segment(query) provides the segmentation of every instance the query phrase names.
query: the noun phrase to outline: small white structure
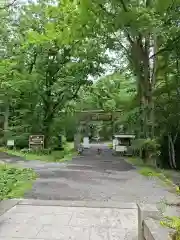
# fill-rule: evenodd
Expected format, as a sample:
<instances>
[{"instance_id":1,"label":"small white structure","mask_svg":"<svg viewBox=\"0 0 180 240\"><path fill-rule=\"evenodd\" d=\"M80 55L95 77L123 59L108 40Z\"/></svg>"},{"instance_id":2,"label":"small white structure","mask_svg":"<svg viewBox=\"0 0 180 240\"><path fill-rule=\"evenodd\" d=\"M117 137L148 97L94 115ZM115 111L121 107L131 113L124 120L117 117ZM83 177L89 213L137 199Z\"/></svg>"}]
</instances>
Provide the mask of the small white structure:
<instances>
[{"instance_id":1,"label":"small white structure","mask_svg":"<svg viewBox=\"0 0 180 240\"><path fill-rule=\"evenodd\" d=\"M11 139L7 140L7 147L14 147L15 143L14 140L9 140Z\"/></svg>"},{"instance_id":2,"label":"small white structure","mask_svg":"<svg viewBox=\"0 0 180 240\"><path fill-rule=\"evenodd\" d=\"M113 150L118 153L127 153L128 147L131 146L131 140L135 138L135 135L125 134L121 134L117 135L114 135L113 144Z\"/></svg>"},{"instance_id":3,"label":"small white structure","mask_svg":"<svg viewBox=\"0 0 180 240\"><path fill-rule=\"evenodd\" d=\"M83 147L86 149L90 148L89 139L89 137L84 137L83 140Z\"/></svg>"}]
</instances>

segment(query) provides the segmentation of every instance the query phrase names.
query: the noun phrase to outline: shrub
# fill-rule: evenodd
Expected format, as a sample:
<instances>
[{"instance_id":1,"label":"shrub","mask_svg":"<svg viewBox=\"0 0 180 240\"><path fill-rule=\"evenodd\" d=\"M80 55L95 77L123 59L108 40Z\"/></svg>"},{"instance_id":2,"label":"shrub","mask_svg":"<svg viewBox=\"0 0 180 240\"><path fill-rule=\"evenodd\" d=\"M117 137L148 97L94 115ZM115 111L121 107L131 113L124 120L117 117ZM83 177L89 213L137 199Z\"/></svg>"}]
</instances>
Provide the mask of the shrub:
<instances>
[{"instance_id":1,"label":"shrub","mask_svg":"<svg viewBox=\"0 0 180 240\"><path fill-rule=\"evenodd\" d=\"M139 155L144 159L154 159L158 158L160 154L159 147L160 147L156 139L152 139L148 138L146 139L137 139L133 141L131 148L132 150L135 155Z\"/></svg>"},{"instance_id":2,"label":"shrub","mask_svg":"<svg viewBox=\"0 0 180 240\"><path fill-rule=\"evenodd\" d=\"M35 179L35 174L32 169L23 169L11 167L9 167L6 165L0 165L0 200L6 199L8 198L19 197L23 195L27 187L28 189L30 184L31 180Z\"/></svg>"},{"instance_id":3,"label":"shrub","mask_svg":"<svg viewBox=\"0 0 180 240\"><path fill-rule=\"evenodd\" d=\"M47 149L43 149L38 152L45 155L47 155L51 154L52 150L49 148Z\"/></svg>"},{"instance_id":4,"label":"shrub","mask_svg":"<svg viewBox=\"0 0 180 240\"><path fill-rule=\"evenodd\" d=\"M140 168L139 172L141 175L149 177L159 177L159 174L161 173L156 172L156 171L149 167L145 167L141 169Z\"/></svg>"},{"instance_id":5,"label":"shrub","mask_svg":"<svg viewBox=\"0 0 180 240\"><path fill-rule=\"evenodd\" d=\"M176 231L175 232L175 233L172 234L171 239L174 240L180 240L180 218L178 217L165 217L165 218L162 222L161 220L161 225L165 227L168 227Z\"/></svg>"},{"instance_id":6,"label":"shrub","mask_svg":"<svg viewBox=\"0 0 180 240\"><path fill-rule=\"evenodd\" d=\"M38 150L25 148L20 150L22 151L21 152L25 154L32 153L32 154L41 155L47 155L51 154L52 150L50 148L46 149L36 149Z\"/></svg>"},{"instance_id":7,"label":"shrub","mask_svg":"<svg viewBox=\"0 0 180 240\"><path fill-rule=\"evenodd\" d=\"M30 153L31 151L31 149L25 148L24 148L20 150L22 153Z\"/></svg>"}]
</instances>

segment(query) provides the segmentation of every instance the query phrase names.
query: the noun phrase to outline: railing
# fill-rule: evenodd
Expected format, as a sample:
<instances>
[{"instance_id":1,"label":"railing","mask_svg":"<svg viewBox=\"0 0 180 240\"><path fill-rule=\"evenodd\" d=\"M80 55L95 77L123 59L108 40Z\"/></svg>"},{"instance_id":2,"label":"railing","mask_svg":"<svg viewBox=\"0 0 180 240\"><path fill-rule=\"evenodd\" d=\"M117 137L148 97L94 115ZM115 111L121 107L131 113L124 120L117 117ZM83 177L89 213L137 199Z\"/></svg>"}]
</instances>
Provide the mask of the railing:
<instances>
[{"instance_id":1,"label":"railing","mask_svg":"<svg viewBox=\"0 0 180 240\"><path fill-rule=\"evenodd\" d=\"M163 217L157 209L155 205L146 204L144 205L140 205L139 203L138 208L138 240L172 240L169 233L170 233L170 229L162 227L160 224L160 219Z\"/></svg>"}]
</instances>

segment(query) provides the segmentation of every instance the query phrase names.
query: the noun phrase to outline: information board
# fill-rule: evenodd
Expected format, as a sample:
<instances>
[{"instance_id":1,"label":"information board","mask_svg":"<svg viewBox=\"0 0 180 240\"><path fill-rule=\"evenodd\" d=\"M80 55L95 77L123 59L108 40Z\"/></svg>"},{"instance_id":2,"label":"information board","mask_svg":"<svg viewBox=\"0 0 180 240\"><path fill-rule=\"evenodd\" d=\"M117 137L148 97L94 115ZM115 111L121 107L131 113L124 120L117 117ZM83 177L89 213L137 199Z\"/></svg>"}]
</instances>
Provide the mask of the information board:
<instances>
[{"instance_id":1,"label":"information board","mask_svg":"<svg viewBox=\"0 0 180 240\"><path fill-rule=\"evenodd\" d=\"M14 147L15 143L14 144L14 140L7 140L7 146L10 147Z\"/></svg>"},{"instance_id":2,"label":"information board","mask_svg":"<svg viewBox=\"0 0 180 240\"><path fill-rule=\"evenodd\" d=\"M31 135L29 138L29 148L32 149L43 149L44 147L44 135Z\"/></svg>"}]
</instances>

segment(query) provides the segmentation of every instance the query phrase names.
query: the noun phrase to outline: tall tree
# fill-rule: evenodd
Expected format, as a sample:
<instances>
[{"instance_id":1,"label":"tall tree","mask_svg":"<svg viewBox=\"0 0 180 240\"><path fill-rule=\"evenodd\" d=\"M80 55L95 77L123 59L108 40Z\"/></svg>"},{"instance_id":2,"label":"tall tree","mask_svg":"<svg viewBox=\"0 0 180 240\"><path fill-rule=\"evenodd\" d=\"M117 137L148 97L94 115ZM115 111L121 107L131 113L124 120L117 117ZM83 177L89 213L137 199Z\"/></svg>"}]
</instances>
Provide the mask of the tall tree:
<instances>
[{"instance_id":1,"label":"tall tree","mask_svg":"<svg viewBox=\"0 0 180 240\"><path fill-rule=\"evenodd\" d=\"M104 62L103 55L105 49L99 45L97 39L93 38L78 38L68 33L70 27L65 20L69 12L62 6L58 6L57 1L53 3L48 0L40 0L21 7L12 19L12 23L7 26L11 29L13 25L15 37L10 37L16 45L16 52L18 51L18 58L15 64L15 68L18 73L25 82L24 88L20 89L19 103L14 105L15 109L24 106L25 110L28 106L28 114L34 110L35 112L40 111L40 114L36 114L35 118L40 124L38 129L39 133L44 133L47 147L51 133L51 128L53 124L53 120L66 105L68 101L76 98L81 86L91 84L89 80L89 76L96 76L104 69L100 66L101 58ZM37 133L37 127L33 126L30 130ZM15 79L10 79L16 84L18 79L16 75ZM11 56L15 57L15 53L12 49ZM24 105L23 101L28 101L30 104ZM2 68L4 72L3 64Z\"/></svg>"},{"instance_id":2,"label":"tall tree","mask_svg":"<svg viewBox=\"0 0 180 240\"><path fill-rule=\"evenodd\" d=\"M179 0L174 1L170 0L164 1L161 0L157 1L148 0L142 1L126 1L108 0L90 1L79 1L79 16L85 15L87 17L82 18L82 24L86 26L93 34L101 35L103 38L102 42L111 50L124 52L130 68L137 80L137 90L140 109L140 121L142 137L154 137L154 112L153 93L156 79L157 63L157 57L160 53L168 50L164 36L165 31L161 32L164 28L167 21L171 28L173 26L173 22L169 16L169 12L175 12L178 8L179 4ZM175 36L170 43L174 43L178 40Z\"/></svg>"}]
</instances>

